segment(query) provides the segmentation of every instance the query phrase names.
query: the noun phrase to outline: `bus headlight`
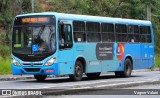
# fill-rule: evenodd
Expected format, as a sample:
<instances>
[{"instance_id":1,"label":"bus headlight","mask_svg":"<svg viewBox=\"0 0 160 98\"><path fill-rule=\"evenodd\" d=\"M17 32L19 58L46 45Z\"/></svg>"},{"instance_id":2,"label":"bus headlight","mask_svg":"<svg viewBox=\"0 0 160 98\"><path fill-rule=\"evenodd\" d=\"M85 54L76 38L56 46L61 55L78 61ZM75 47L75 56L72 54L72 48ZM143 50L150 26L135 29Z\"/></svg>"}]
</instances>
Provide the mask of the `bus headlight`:
<instances>
[{"instance_id":1,"label":"bus headlight","mask_svg":"<svg viewBox=\"0 0 160 98\"><path fill-rule=\"evenodd\" d=\"M12 63L17 66L20 66L20 63L16 60L12 58Z\"/></svg>"},{"instance_id":2,"label":"bus headlight","mask_svg":"<svg viewBox=\"0 0 160 98\"><path fill-rule=\"evenodd\" d=\"M48 66L52 65L54 63L57 58L55 57L51 58L51 59L47 61L45 65Z\"/></svg>"}]
</instances>

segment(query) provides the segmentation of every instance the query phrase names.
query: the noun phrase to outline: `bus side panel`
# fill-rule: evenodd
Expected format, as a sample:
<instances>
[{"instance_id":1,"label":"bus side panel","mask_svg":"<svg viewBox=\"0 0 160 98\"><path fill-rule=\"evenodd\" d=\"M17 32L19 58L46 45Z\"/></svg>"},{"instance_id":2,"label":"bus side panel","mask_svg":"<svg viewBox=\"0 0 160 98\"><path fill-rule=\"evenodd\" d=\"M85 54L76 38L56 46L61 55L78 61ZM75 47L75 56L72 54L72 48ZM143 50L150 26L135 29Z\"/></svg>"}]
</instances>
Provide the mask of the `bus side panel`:
<instances>
[{"instance_id":1,"label":"bus side panel","mask_svg":"<svg viewBox=\"0 0 160 98\"><path fill-rule=\"evenodd\" d=\"M121 62L117 60L103 60L102 65L102 72L116 71L121 71L122 69Z\"/></svg>"},{"instance_id":2,"label":"bus side panel","mask_svg":"<svg viewBox=\"0 0 160 98\"><path fill-rule=\"evenodd\" d=\"M98 44L97 47L98 52L97 54L99 59L102 59L102 63L101 61L102 67L102 72L115 71L121 71L123 67L120 65L122 65L121 62L122 64L121 60L119 60L121 57L122 56L117 54L121 54L125 53L123 51L123 46L124 46L123 44L111 43L100 43L102 44Z\"/></svg>"},{"instance_id":3,"label":"bus side panel","mask_svg":"<svg viewBox=\"0 0 160 98\"><path fill-rule=\"evenodd\" d=\"M101 66L100 61L97 60L96 55L96 44L94 43L84 43L86 44L82 43L75 43L75 48L74 57L84 57L86 62L85 71L85 73L100 72L101 72Z\"/></svg>"},{"instance_id":4,"label":"bus side panel","mask_svg":"<svg viewBox=\"0 0 160 98\"><path fill-rule=\"evenodd\" d=\"M74 68L73 64L74 66L73 62L69 61L71 62L66 61L68 62L63 62L59 63L59 72L60 74L58 75L62 75L73 74L74 72Z\"/></svg>"},{"instance_id":5,"label":"bus side panel","mask_svg":"<svg viewBox=\"0 0 160 98\"><path fill-rule=\"evenodd\" d=\"M154 64L154 50L153 46L154 48L153 44L149 44L146 43L142 44L141 45L141 60L142 58L141 63L141 69L146 68L151 68Z\"/></svg>"},{"instance_id":6,"label":"bus side panel","mask_svg":"<svg viewBox=\"0 0 160 98\"><path fill-rule=\"evenodd\" d=\"M85 54L88 54L86 56L87 62L86 69L86 73L99 72L103 71L100 69L102 68L101 63L102 60L98 60L96 56L96 47L97 43L88 43L88 46L86 43L85 50Z\"/></svg>"},{"instance_id":7,"label":"bus side panel","mask_svg":"<svg viewBox=\"0 0 160 98\"><path fill-rule=\"evenodd\" d=\"M155 65L154 62L154 44L150 44L149 47L149 58L150 56L149 63L149 68L153 67Z\"/></svg>"},{"instance_id":8,"label":"bus side panel","mask_svg":"<svg viewBox=\"0 0 160 98\"><path fill-rule=\"evenodd\" d=\"M141 60L141 52L140 48L141 50L141 46L138 42L137 44L135 43L131 44L133 43L127 43L129 44L125 44L125 58L127 56L131 56L131 57L133 61L133 69L138 69L142 67Z\"/></svg>"},{"instance_id":9,"label":"bus side panel","mask_svg":"<svg viewBox=\"0 0 160 98\"><path fill-rule=\"evenodd\" d=\"M125 44L125 57L127 56L131 56L133 60L133 70L140 69L144 69L149 68L153 65L154 61L154 49L152 44L134 44L130 43L132 44Z\"/></svg>"},{"instance_id":10,"label":"bus side panel","mask_svg":"<svg viewBox=\"0 0 160 98\"><path fill-rule=\"evenodd\" d=\"M58 58L59 64L59 74L62 75L69 74L73 74L74 72L74 67L73 54L73 50L75 49L72 48L70 49L59 50L59 54Z\"/></svg>"}]
</instances>

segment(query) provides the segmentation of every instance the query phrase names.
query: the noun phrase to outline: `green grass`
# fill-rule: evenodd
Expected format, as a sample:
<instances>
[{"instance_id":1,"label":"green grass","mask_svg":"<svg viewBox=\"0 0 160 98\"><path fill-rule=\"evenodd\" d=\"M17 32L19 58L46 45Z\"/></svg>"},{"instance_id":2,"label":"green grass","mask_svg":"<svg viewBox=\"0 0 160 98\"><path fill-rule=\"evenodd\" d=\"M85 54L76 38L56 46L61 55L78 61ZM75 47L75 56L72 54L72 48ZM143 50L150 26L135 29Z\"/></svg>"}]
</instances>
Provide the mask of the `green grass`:
<instances>
[{"instance_id":1,"label":"green grass","mask_svg":"<svg viewBox=\"0 0 160 98\"><path fill-rule=\"evenodd\" d=\"M10 56L5 58L2 58L0 55L0 75L9 74L11 74L11 57Z\"/></svg>"},{"instance_id":2,"label":"green grass","mask_svg":"<svg viewBox=\"0 0 160 98\"><path fill-rule=\"evenodd\" d=\"M6 43L5 38L6 37L5 32L4 30L0 29L0 75L5 74L11 74L11 62L10 49L10 45Z\"/></svg>"},{"instance_id":3,"label":"green grass","mask_svg":"<svg viewBox=\"0 0 160 98\"><path fill-rule=\"evenodd\" d=\"M153 67L157 68L160 68L160 54L155 54L155 66Z\"/></svg>"}]
</instances>

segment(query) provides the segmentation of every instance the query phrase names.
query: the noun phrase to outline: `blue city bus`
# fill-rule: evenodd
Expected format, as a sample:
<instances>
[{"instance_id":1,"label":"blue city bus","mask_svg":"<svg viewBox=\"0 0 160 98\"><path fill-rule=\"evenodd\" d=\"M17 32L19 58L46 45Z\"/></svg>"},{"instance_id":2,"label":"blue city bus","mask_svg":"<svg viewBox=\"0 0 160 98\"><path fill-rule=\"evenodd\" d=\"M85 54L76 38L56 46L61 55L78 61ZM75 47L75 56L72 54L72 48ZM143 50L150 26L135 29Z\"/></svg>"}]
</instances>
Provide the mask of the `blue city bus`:
<instances>
[{"instance_id":1,"label":"blue city bus","mask_svg":"<svg viewBox=\"0 0 160 98\"><path fill-rule=\"evenodd\" d=\"M101 73L108 72L114 72L117 77L130 77L132 70L143 69L151 68L154 64L154 37L153 33L152 24L150 21L129 19L117 18L94 16L85 15L69 14L53 12L45 12L43 13L39 13L25 14L16 16L13 24L12 43L12 71L13 75L21 75L30 74L34 75L35 79L39 81L42 81L46 79L47 75L68 75L72 80L76 81L80 81L84 73L90 78L98 78Z\"/></svg>"}]
</instances>

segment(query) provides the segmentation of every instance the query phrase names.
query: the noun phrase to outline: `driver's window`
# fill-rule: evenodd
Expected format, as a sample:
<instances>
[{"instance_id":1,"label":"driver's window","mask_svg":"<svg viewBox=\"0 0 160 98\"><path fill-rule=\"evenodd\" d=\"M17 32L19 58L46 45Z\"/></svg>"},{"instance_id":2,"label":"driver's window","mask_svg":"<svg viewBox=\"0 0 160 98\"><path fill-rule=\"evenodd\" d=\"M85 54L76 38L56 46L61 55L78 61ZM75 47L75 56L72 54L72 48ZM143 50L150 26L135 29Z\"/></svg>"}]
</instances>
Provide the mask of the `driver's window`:
<instances>
[{"instance_id":1,"label":"driver's window","mask_svg":"<svg viewBox=\"0 0 160 98\"><path fill-rule=\"evenodd\" d=\"M72 39L72 34L71 25L67 24L61 24L59 27L59 45L60 49L69 48L71 48L73 46Z\"/></svg>"}]
</instances>

